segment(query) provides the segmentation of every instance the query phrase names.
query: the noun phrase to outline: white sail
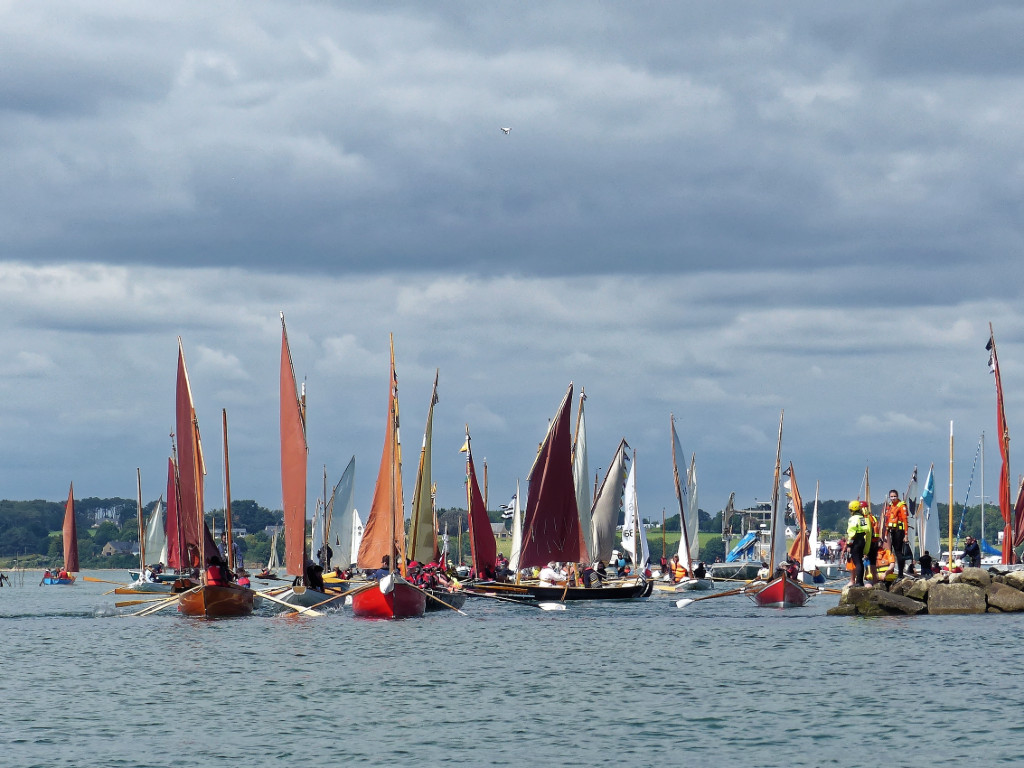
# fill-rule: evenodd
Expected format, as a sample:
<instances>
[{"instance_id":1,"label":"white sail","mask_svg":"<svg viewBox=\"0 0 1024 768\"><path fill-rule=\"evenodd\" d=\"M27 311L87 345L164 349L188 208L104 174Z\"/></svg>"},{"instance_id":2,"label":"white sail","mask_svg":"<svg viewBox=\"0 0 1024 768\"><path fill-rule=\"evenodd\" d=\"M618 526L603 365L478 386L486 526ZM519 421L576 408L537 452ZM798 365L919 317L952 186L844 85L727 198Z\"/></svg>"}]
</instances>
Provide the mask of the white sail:
<instances>
[{"instance_id":1,"label":"white sail","mask_svg":"<svg viewBox=\"0 0 1024 768\"><path fill-rule=\"evenodd\" d=\"M509 563L509 569L514 574L518 572L519 568L519 562L522 545L522 531L523 523L521 506L519 501L520 495L519 482L517 479L516 492L512 501L513 514L511 527L512 539Z\"/></svg>"},{"instance_id":2,"label":"white sail","mask_svg":"<svg viewBox=\"0 0 1024 768\"><path fill-rule=\"evenodd\" d=\"M274 571L282 567L278 555L278 532L276 529L272 538L268 562L266 567L268 571Z\"/></svg>"},{"instance_id":3,"label":"white sail","mask_svg":"<svg viewBox=\"0 0 1024 768\"><path fill-rule=\"evenodd\" d=\"M353 550L352 541L353 529L352 518L354 511L355 456L352 456L333 492L329 506L328 539L333 552L332 565L346 569L356 561L351 552L357 551L358 545Z\"/></svg>"},{"instance_id":4,"label":"white sail","mask_svg":"<svg viewBox=\"0 0 1024 768\"><path fill-rule=\"evenodd\" d=\"M145 549L147 556L148 564L162 563L166 565L168 560L167 543L165 528L165 516L161 497L158 501L150 517L145 534Z\"/></svg>"},{"instance_id":5,"label":"white sail","mask_svg":"<svg viewBox=\"0 0 1024 768\"><path fill-rule=\"evenodd\" d=\"M573 448L573 475L574 479L580 528L588 560L593 557L595 548L591 520L591 512L592 508L584 410L585 393L581 392L580 399L576 432Z\"/></svg>"},{"instance_id":6,"label":"white sail","mask_svg":"<svg viewBox=\"0 0 1024 768\"><path fill-rule=\"evenodd\" d=\"M622 547L630 556L638 571L642 570L649 560L650 554L646 533L639 516L635 482L635 459L630 467L626 481L624 494L625 516L622 533Z\"/></svg>"},{"instance_id":7,"label":"white sail","mask_svg":"<svg viewBox=\"0 0 1024 768\"><path fill-rule=\"evenodd\" d=\"M819 566L818 549L820 548L818 522L818 501L819 483L816 482L815 498L812 515L812 519L808 537L809 554L804 558L804 562L802 566L805 571L810 571Z\"/></svg>"},{"instance_id":8,"label":"white sail","mask_svg":"<svg viewBox=\"0 0 1024 768\"><path fill-rule=\"evenodd\" d=\"M589 554L593 561L601 561L608 563L615 545L615 533L622 504L624 485L627 474L626 464L629 460L626 451L628 446L625 439L621 440L598 493L593 506L592 525L594 548Z\"/></svg>"},{"instance_id":9,"label":"white sail","mask_svg":"<svg viewBox=\"0 0 1024 768\"><path fill-rule=\"evenodd\" d=\"M919 530L919 546L924 550L928 550L933 559L937 559L941 551L939 528L939 522L937 516L937 510L933 508L935 488L933 470L931 466L920 497L920 503L917 515Z\"/></svg>"},{"instance_id":10,"label":"white sail","mask_svg":"<svg viewBox=\"0 0 1024 768\"><path fill-rule=\"evenodd\" d=\"M325 530L323 508L318 498L312 522L311 550L313 561L320 562L320 552L324 549L324 528ZM326 557L321 564L326 567Z\"/></svg>"},{"instance_id":11,"label":"white sail","mask_svg":"<svg viewBox=\"0 0 1024 768\"><path fill-rule=\"evenodd\" d=\"M350 563L355 564L358 557L358 553L364 530L364 526L356 509L353 508L351 524L351 538Z\"/></svg>"},{"instance_id":12,"label":"white sail","mask_svg":"<svg viewBox=\"0 0 1024 768\"><path fill-rule=\"evenodd\" d=\"M690 543L689 560L685 567L689 570L692 563L699 561L700 546L698 533L699 527L699 515L695 453L691 455L691 460L687 475L687 494L688 498L687 509L687 517L688 539Z\"/></svg>"},{"instance_id":13,"label":"white sail","mask_svg":"<svg viewBox=\"0 0 1024 768\"><path fill-rule=\"evenodd\" d=\"M683 454L679 438L675 426L674 416L670 416L672 446L673 477L680 514L680 527L681 533L677 554L681 564L688 572L692 571L694 562L699 560L698 516L696 512L696 480L695 455L686 473L685 483L681 480L677 462Z\"/></svg>"}]
</instances>

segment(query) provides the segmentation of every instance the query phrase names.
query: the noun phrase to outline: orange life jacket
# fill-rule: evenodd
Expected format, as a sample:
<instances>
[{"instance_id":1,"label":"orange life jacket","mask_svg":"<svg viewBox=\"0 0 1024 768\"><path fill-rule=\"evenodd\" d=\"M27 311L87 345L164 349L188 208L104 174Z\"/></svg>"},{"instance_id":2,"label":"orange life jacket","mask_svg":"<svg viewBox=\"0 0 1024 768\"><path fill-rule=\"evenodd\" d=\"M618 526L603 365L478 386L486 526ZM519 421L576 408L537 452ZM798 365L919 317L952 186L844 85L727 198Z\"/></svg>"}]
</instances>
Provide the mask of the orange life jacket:
<instances>
[{"instance_id":1,"label":"orange life jacket","mask_svg":"<svg viewBox=\"0 0 1024 768\"><path fill-rule=\"evenodd\" d=\"M686 569L681 562L676 561L672 563L671 562L669 567L672 580L675 582L681 581L683 579L687 578L688 574Z\"/></svg>"},{"instance_id":2,"label":"orange life jacket","mask_svg":"<svg viewBox=\"0 0 1024 768\"><path fill-rule=\"evenodd\" d=\"M886 507L886 512L887 528L894 529L905 531L907 530L907 510L904 502L899 501L892 505Z\"/></svg>"},{"instance_id":3,"label":"orange life jacket","mask_svg":"<svg viewBox=\"0 0 1024 768\"><path fill-rule=\"evenodd\" d=\"M208 585L224 585L224 582L221 577L221 571L219 567L214 565L209 565L206 570L206 579Z\"/></svg>"}]
</instances>

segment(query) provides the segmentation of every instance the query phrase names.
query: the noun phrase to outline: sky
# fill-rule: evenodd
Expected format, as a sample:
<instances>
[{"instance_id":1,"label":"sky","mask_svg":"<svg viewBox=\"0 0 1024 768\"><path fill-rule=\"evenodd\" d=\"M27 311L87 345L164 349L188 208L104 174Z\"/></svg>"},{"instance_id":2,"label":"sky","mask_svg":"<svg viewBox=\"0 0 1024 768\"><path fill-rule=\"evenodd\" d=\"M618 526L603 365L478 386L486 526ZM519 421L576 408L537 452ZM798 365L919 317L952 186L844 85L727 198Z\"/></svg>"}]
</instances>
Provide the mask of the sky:
<instances>
[{"instance_id":1,"label":"sky","mask_svg":"<svg viewBox=\"0 0 1024 768\"><path fill-rule=\"evenodd\" d=\"M386 429L389 333L395 338L407 493L410 498L435 370L440 372L432 457L440 507L465 506L463 437L468 423L477 462L488 461L490 507L506 502L529 472L537 446L569 385L585 389L588 465L601 478L622 437L635 451L640 515L656 520L675 511L668 418L674 413L684 452L696 455L700 507L713 513L735 492L737 508L770 498L780 414L785 412L781 463L792 462L804 500L856 497L868 466L874 500L935 463L937 497L948 500L950 421L955 431L954 499L978 504L982 477L974 462L985 432L986 497L995 496L999 470L995 393L985 345L994 327L1011 437L1024 429L1024 283L1021 279L1024 175L1024 8L991 2L781 3L190 2L169 4L101 1L85 5L0 1L0 308L0 498L61 500L73 480L77 497L134 497L138 467L145 501L163 494L172 431L178 336L182 338L208 463L207 505L223 506L221 409L228 414L232 497L281 507L278 412L279 312L286 315L296 373L307 387L310 505L356 455L356 507L368 510ZM1024 461L1011 445L1011 476L1016 479Z\"/></svg>"}]
</instances>

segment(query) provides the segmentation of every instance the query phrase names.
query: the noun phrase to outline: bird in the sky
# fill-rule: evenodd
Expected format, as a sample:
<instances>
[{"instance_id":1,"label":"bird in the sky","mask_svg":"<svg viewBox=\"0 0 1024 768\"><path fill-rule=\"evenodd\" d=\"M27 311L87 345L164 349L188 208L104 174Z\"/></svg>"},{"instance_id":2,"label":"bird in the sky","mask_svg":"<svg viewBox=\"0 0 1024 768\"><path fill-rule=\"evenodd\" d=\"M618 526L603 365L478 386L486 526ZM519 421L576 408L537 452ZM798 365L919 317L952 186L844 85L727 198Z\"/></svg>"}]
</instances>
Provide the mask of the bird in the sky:
<instances>
[{"instance_id":1,"label":"bird in the sky","mask_svg":"<svg viewBox=\"0 0 1024 768\"><path fill-rule=\"evenodd\" d=\"M511 127L501 127L500 129L505 135L509 135L511 130Z\"/></svg>"}]
</instances>

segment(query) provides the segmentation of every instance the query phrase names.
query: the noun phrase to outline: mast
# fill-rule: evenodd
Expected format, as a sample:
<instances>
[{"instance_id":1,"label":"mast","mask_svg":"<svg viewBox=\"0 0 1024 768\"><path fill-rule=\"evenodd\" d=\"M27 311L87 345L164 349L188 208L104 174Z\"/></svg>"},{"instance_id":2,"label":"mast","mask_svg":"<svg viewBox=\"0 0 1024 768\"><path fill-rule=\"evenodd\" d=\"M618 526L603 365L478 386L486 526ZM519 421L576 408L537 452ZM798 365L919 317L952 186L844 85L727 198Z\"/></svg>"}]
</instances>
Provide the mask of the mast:
<instances>
[{"instance_id":1,"label":"mast","mask_svg":"<svg viewBox=\"0 0 1024 768\"><path fill-rule=\"evenodd\" d=\"M140 468L137 467L137 504L138 522L140 551L139 555L140 563L140 579L142 579L145 571L145 527L143 521L142 494L141 487L141 475Z\"/></svg>"},{"instance_id":2,"label":"mast","mask_svg":"<svg viewBox=\"0 0 1024 768\"><path fill-rule=\"evenodd\" d=\"M225 501L225 528L226 546L229 570L235 572L234 540L233 535L231 505L230 476L228 449L228 429L226 409L222 409L222 424L224 455L224 479Z\"/></svg>"},{"instance_id":3,"label":"mast","mask_svg":"<svg viewBox=\"0 0 1024 768\"><path fill-rule=\"evenodd\" d=\"M953 422L951 419L950 424L949 449L949 497L948 522L949 554L947 564L948 572L952 573L953 566L954 534L953 530L954 506L953 476L954 456L954 437Z\"/></svg>"},{"instance_id":4,"label":"mast","mask_svg":"<svg viewBox=\"0 0 1024 768\"><path fill-rule=\"evenodd\" d=\"M780 414L779 428L777 450L774 473L774 480L772 488L772 520L769 560L769 574L772 575L775 573L776 562L775 561L778 514L779 486L781 466L781 447L783 427L784 409Z\"/></svg>"},{"instance_id":5,"label":"mast","mask_svg":"<svg viewBox=\"0 0 1024 768\"><path fill-rule=\"evenodd\" d=\"M986 347L990 352L989 367L995 378L997 401L997 430L999 434L1000 453L1002 458L998 496L1000 510L1004 523L1004 534L1002 550L1002 564L1012 564L1016 558L1014 554L1013 545L1014 530L1013 511L1010 500L1011 496L1009 462L1009 445L1010 439L1005 416L1004 399L993 328L990 322L990 338Z\"/></svg>"},{"instance_id":6,"label":"mast","mask_svg":"<svg viewBox=\"0 0 1024 768\"><path fill-rule=\"evenodd\" d=\"M986 434L982 430L981 437L981 479L980 488L981 518L981 538L984 543L985 540L985 454L984 447L985 443L984 439Z\"/></svg>"}]
</instances>

